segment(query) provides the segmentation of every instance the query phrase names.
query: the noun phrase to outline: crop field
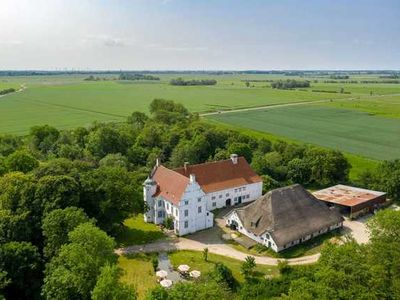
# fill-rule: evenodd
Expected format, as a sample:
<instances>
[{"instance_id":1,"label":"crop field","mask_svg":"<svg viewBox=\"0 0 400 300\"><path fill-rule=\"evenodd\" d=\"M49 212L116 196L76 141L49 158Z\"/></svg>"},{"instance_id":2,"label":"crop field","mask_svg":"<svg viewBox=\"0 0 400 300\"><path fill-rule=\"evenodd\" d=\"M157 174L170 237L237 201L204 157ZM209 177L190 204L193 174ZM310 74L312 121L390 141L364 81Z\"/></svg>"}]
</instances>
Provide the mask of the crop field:
<instances>
[{"instance_id":1,"label":"crop field","mask_svg":"<svg viewBox=\"0 0 400 300\"><path fill-rule=\"evenodd\" d=\"M383 117L359 110L334 107L327 105L302 105L298 106L276 108L215 115L208 117L214 120L236 126L269 133L274 135L286 137L290 139L318 145L351 153L378 160L400 158L400 119Z\"/></svg>"},{"instance_id":2,"label":"crop field","mask_svg":"<svg viewBox=\"0 0 400 300\"><path fill-rule=\"evenodd\" d=\"M90 82L82 80L87 76L81 75L10 77L2 77L0 83L0 87L19 87L22 83L28 88L22 92L9 95L0 99L0 133L26 134L31 126L42 124L50 124L61 129L88 125L94 121L110 121L121 120L134 111L147 111L148 105L154 98L163 98L177 101L182 103L194 112L200 112L235 109L249 107L308 101L325 100L333 100L368 97L371 92L375 95L400 94L400 84L372 84L368 85L356 84L324 83L320 78L305 78L311 81L318 80L318 83L312 83L312 87L304 89L286 90L272 89L266 80L286 79L291 78L304 80L304 78L270 75L190 75L182 75L182 77L190 79L210 78L218 80L218 84L214 86L172 86L168 84L169 80L181 75L160 75L161 81L122 81L114 80ZM246 87L244 80L251 80L250 87ZM349 94L338 93L342 87ZM329 91L336 91L337 93L319 92L314 90ZM111 75L98 75L111 80Z\"/></svg>"}]
</instances>

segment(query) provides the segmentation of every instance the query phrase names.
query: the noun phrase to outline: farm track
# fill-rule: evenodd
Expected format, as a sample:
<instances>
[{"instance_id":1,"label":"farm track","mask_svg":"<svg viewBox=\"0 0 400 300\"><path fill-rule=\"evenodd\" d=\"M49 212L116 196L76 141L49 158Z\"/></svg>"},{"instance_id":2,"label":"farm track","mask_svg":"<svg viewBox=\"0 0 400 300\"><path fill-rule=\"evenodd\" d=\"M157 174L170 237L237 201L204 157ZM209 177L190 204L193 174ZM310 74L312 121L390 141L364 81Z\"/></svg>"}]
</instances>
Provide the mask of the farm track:
<instances>
[{"instance_id":1,"label":"farm track","mask_svg":"<svg viewBox=\"0 0 400 300\"><path fill-rule=\"evenodd\" d=\"M330 99L321 99L323 100L306 101L286 103L274 104L259 106L243 108L228 110L223 110L214 112L200 113L199 116L204 117L214 115L225 114L230 113L234 113L246 111L269 109L285 107L292 106L305 105L310 104L327 103L333 101ZM396 93L398 94L391 94L379 95L369 96L369 100L370 99L393 96L399 96L400 94ZM356 100L360 98L359 96L357 97L352 97L332 100L335 101L347 101Z\"/></svg>"}]
</instances>

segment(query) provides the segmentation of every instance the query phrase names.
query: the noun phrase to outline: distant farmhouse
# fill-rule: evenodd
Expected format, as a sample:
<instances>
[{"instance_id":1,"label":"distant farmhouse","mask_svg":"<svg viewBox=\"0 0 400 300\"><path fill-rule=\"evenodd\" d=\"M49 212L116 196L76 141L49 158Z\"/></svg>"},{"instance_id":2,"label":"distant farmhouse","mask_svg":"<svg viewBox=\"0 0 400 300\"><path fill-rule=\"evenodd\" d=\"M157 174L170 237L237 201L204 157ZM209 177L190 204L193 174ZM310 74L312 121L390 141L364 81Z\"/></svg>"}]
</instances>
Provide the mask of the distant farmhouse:
<instances>
[{"instance_id":1,"label":"distant farmhouse","mask_svg":"<svg viewBox=\"0 0 400 300\"><path fill-rule=\"evenodd\" d=\"M251 168L245 158L232 154L231 159L195 165L185 164L184 167L173 170L161 165L158 160L151 174L144 183L144 200L148 209L144 216L145 221L161 225L168 217L173 219L174 230L177 235L185 235L213 226L213 215L210 210L252 201L262 196L262 179Z\"/></svg>"},{"instance_id":2,"label":"distant farmhouse","mask_svg":"<svg viewBox=\"0 0 400 300\"><path fill-rule=\"evenodd\" d=\"M329 206L337 207L343 215L345 215L351 218L355 218L361 215L372 212L386 204L386 194L387 193L342 185L337 185L313 193L314 196L325 203Z\"/></svg>"},{"instance_id":3,"label":"distant farmhouse","mask_svg":"<svg viewBox=\"0 0 400 300\"><path fill-rule=\"evenodd\" d=\"M330 209L322 202L317 199L309 192L300 185L296 184L291 186L272 190L252 203L244 207L232 210L225 218L227 225L259 243L268 247L278 252L335 229L342 227L344 219L336 209Z\"/></svg>"}]
</instances>

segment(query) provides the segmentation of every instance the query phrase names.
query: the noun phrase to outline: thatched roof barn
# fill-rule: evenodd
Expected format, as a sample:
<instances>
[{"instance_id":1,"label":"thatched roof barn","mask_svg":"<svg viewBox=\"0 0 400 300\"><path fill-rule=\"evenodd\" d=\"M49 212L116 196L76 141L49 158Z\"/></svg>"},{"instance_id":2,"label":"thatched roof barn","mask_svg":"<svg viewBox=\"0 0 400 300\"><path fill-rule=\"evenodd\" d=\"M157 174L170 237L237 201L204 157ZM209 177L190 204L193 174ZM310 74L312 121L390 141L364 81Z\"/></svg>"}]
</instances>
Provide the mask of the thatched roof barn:
<instances>
[{"instance_id":1,"label":"thatched roof barn","mask_svg":"<svg viewBox=\"0 0 400 300\"><path fill-rule=\"evenodd\" d=\"M227 217L227 224L261 243L278 251L285 249L321 234L342 226L343 218L336 209L331 209L317 199L309 192L300 185L296 184L291 186L277 189L271 191L245 207L234 210Z\"/></svg>"}]
</instances>

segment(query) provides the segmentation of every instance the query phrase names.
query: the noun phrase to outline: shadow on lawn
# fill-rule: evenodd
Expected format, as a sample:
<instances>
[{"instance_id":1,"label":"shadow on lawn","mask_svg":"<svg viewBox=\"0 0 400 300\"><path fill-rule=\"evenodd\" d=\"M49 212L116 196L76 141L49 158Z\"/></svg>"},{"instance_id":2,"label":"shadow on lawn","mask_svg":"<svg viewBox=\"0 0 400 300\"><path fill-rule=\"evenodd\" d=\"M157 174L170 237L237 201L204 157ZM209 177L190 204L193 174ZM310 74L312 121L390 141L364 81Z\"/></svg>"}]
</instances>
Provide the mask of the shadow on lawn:
<instances>
[{"instance_id":1,"label":"shadow on lawn","mask_svg":"<svg viewBox=\"0 0 400 300\"><path fill-rule=\"evenodd\" d=\"M140 245L152 242L156 240L163 239L166 237L163 232L155 230L154 231L148 230L142 230L134 228L123 227L117 235L116 240L119 247L124 247L134 245Z\"/></svg>"}]
</instances>

